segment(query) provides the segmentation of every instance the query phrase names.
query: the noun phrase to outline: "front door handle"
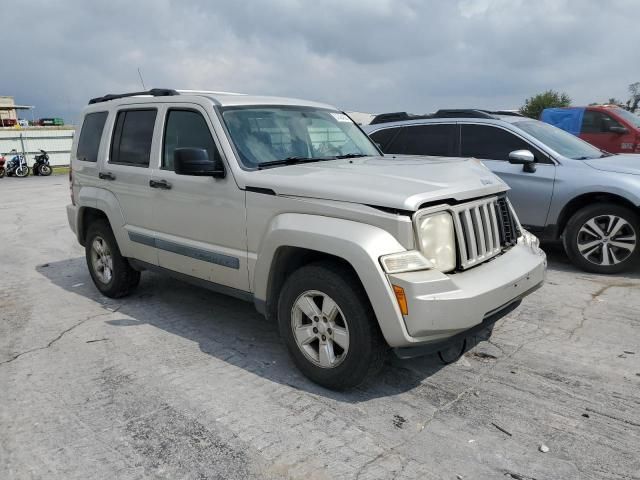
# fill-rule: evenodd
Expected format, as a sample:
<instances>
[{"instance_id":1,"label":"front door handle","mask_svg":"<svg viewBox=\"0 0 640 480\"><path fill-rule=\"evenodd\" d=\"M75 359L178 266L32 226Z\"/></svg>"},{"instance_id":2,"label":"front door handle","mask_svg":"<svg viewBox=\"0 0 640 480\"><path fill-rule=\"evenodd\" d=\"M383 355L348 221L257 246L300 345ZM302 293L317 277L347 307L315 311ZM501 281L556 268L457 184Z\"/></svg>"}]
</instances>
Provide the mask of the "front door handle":
<instances>
[{"instance_id":1,"label":"front door handle","mask_svg":"<svg viewBox=\"0 0 640 480\"><path fill-rule=\"evenodd\" d=\"M149 182L149 186L153 188L159 188L164 189L166 190L171 189L171 184L165 180L150 180Z\"/></svg>"},{"instance_id":2,"label":"front door handle","mask_svg":"<svg viewBox=\"0 0 640 480\"><path fill-rule=\"evenodd\" d=\"M115 176L110 172L100 172L98 175L99 178L105 180L115 180Z\"/></svg>"}]
</instances>

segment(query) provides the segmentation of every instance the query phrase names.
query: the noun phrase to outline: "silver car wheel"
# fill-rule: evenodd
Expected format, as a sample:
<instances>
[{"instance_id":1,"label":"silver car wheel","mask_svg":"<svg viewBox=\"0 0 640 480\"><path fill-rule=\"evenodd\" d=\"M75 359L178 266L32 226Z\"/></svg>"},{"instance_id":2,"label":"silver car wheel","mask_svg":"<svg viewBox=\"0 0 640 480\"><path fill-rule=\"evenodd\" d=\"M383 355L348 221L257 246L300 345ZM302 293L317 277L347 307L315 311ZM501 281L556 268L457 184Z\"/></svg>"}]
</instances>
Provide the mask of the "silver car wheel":
<instances>
[{"instance_id":1,"label":"silver car wheel","mask_svg":"<svg viewBox=\"0 0 640 480\"><path fill-rule=\"evenodd\" d=\"M597 265L604 266L616 265L628 259L636 249L636 233L632 225L624 218L614 215L599 215L585 222L578 232L577 244L580 254L588 261Z\"/></svg>"},{"instance_id":2,"label":"silver car wheel","mask_svg":"<svg viewBox=\"0 0 640 480\"><path fill-rule=\"evenodd\" d=\"M319 291L311 290L303 293L296 299L291 311L291 327L296 344L305 357L315 365L324 368L335 368L343 362L348 352L350 339L347 321L342 311L331 297Z\"/></svg>"},{"instance_id":3,"label":"silver car wheel","mask_svg":"<svg viewBox=\"0 0 640 480\"><path fill-rule=\"evenodd\" d=\"M94 272L99 281L105 285L109 283L113 276L113 258L107 244L103 238L97 235L92 242L91 255L92 264Z\"/></svg>"}]
</instances>

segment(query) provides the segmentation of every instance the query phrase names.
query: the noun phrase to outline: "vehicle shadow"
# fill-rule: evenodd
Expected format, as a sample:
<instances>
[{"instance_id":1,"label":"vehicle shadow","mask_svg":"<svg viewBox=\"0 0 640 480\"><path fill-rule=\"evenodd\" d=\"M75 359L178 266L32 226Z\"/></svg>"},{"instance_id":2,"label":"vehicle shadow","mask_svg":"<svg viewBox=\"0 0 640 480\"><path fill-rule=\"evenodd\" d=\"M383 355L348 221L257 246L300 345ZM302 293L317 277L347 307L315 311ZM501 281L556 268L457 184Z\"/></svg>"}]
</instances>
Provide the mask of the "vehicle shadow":
<instances>
[{"instance_id":1,"label":"vehicle shadow","mask_svg":"<svg viewBox=\"0 0 640 480\"><path fill-rule=\"evenodd\" d=\"M58 287L89 299L101 305L105 312L116 310L126 318L105 321L110 325L121 327L148 324L197 343L200 351L275 382L340 401L355 403L379 397L393 395L413 389L445 366L436 355L412 359L400 360L391 353L381 373L367 383L348 392L333 392L311 382L301 375L290 360L278 334L277 326L256 312L253 304L197 287L169 277L149 272L144 272L140 285L134 294L124 299L109 299L101 295L93 285L83 257L79 257L37 266L36 270ZM578 270L569 263L559 246L546 246L550 269L585 275L592 275ZM479 341L488 338L490 331L486 330L467 343L465 352L476 346Z\"/></svg>"},{"instance_id":2,"label":"vehicle shadow","mask_svg":"<svg viewBox=\"0 0 640 480\"><path fill-rule=\"evenodd\" d=\"M436 355L416 359L400 360L390 353L389 358L380 374L365 384L348 392L333 392L313 383L301 375L289 358L278 334L277 326L258 313L252 304L185 283L170 277L149 272L144 272L141 283L135 293L129 297L121 299L110 299L101 295L92 283L83 257L39 265L36 270L58 287L96 302L107 312L116 310L124 318L106 321L110 326L125 327L147 324L197 343L201 351L235 366L278 383L343 402L354 403L397 394L413 389L445 366ZM467 349L476 345L469 343Z\"/></svg>"},{"instance_id":3,"label":"vehicle shadow","mask_svg":"<svg viewBox=\"0 0 640 480\"><path fill-rule=\"evenodd\" d=\"M584 278L591 277L601 279L609 279L613 280L622 277L632 279L640 279L640 269L615 275L602 275L585 272L579 269L572 264L566 255L562 244L558 242L541 244L541 246L547 255L550 270L566 272L582 276Z\"/></svg>"}]
</instances>

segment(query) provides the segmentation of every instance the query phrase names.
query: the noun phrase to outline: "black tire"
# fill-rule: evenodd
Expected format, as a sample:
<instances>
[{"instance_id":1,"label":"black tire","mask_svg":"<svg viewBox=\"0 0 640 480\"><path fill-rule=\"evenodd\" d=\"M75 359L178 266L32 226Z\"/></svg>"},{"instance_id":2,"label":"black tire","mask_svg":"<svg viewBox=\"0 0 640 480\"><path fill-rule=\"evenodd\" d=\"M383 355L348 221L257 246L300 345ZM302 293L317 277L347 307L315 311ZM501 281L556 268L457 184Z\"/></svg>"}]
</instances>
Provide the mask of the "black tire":
<instances>
[{"instance_id":1,"label":"black tire","mask_svg":"<svg viewBox=\"0 0 640 480\"><path fill-rule=\"evenodd\" d=\"M281 290L278 303L278 319L280 334L293 361L303 374L314 382L331 390L342 390L355 387L379 372L384 363L388 348L379 329L376 318L365 292L358 278L346 267L336 263L323 262L305 265L290 275ZM313 363L298 345L294 337L292 323L294 303L305 293L312 291L320 292L330 297L342 312L349 335L348 347L340 363L334 367L324 368Z\"/></svg>"},{"instance_id":2,"label":"black tire","mask_svg":"<svg viewBox=\"0 0 640 480\"><path fill-rule=\"evenodd\" d=\"M26 168L20 168L16 169L15 174L17 177L22 178L27 178L25 177L29 176L29 167L24 167ZM24 172L22 173L17 173L19 172Z\"/></svg>"},{"instance_id":3,"label":"black tire","mask_svg":"<svg viewBox=\"0 0 640 480\"><path fill-rule=\"evenodd\" d=\"M640 249L638 245L640 238L640 219L637 213L626 207L612 203L601 203L585 207L575 213L567 223L563 236L563 242L565 250L572 263L582 270L599 274L614 274L629 270L637 266L640 259ZM594 247L584 249L585 255L580 252L579 243L583 246L587 245L591 237L596 242L600 236L590 235L583 229L590 220L595 220L596 223L605 234L600 250L596 250L589 254ZM607 235L608 220L607 216L614 216L624 220L628 223L617 234L610 238ZM621 249L608 243L613 240L620 244L618 240L630 238L632 234L635 238L635 244L631 244L633 250ZM607 252L602 252L606 244ZM605 259L611 264L606 265Z\"/></svg>"},{"instance_id":4,"label":"black tire","mask_svg":"<svg viewBox=\"0 0 640 480\"><path fill-rule=\"evenodd\" d=\"M118 298L126 296L133 292L139 283L140 279L140 272L132 268L126 258L122 256L119 249L115 238L109 224L106 220L96 220L89 225L86 236L85 243L85 255L89 271L96 288L104 295L111 298ZM101 238L108 247L112 260L112 274L109 281L105 283L100 278L100 274L95 270L92 259L92 250L94 242L97 237Z\"/></svg>"},{"instance_id":5,"label":"black tire","mask_svg":"<svg viewBox=\"0 0 640 480\"><path fill-rule=\"evenodd\" d=\"M4 177L6 172L4 167L0 167L0 178L3 178Z\"/></svg>"},{"instance_id":6,"label":"black tire","mask_svg":"<svg viewBox=\"0 0 640 480\"><path fill-rule=\"evenodd\" d=\"M42 176L50 176L52 173L52 169L49 165L43 164L42 166L41 164L38 170L38 174Z\"/></svg>"},{"instance_id":7,"label":"black tire","mask_svg":"<svg viewBox=\"0 0 640 480\"><path fill-rule=\"evenodd\" d=\"M465 352L467 344L466 338L448 345L445 349L438 351L438 356L441 362L446 365L453 363L459 359Z\"/></svg>"}]
</instances>

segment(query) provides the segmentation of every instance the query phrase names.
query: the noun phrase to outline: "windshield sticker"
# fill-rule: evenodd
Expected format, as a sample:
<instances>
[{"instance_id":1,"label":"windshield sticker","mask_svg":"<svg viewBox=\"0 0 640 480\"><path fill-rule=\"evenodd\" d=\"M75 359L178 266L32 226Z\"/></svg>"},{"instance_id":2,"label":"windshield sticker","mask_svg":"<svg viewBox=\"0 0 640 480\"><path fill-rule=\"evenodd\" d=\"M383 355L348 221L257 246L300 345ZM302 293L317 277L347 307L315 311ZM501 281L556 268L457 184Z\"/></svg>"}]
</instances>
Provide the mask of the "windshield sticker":
<instances>
[{"instance_id":1,"label":"windshield sticker","mask_svg":"<svg viewBox=\"0 0 640 480\"><path fill-rule=\"evenodd\" d=\"M347 122L351 123L351 119L349 117L342 113L340 113L328 112L339 122Z\"/></svg>"}]
</instances>

